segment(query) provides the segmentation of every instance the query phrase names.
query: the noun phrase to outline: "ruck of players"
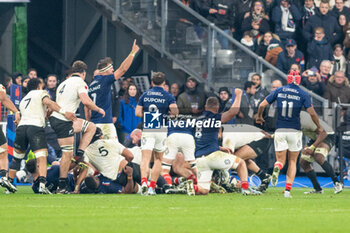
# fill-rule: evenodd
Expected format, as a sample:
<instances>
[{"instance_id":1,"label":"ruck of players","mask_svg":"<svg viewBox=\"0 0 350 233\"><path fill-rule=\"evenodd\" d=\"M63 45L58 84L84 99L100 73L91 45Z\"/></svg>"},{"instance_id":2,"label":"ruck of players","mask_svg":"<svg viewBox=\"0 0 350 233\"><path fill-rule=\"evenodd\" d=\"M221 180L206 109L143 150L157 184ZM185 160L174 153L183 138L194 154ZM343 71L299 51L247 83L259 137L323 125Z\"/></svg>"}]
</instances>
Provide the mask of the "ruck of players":
<instances>
[{"instance_id":1,"label":"ruck of players","mask_svg":"<svg viewBox=\"0 0 350 233\"><path fill-rule=\"evenodd\" d=\"M31 78L27 85L27 93L22 99L18 108L8 98L4 87L0 86L0 102L14 114L16 129L13 157L9 167L6 137L0 132L0 183L7 193L16 193L17 189L15 181L18 172L24 167L33 179L32 189L35 193L46 194L76 194L93 193L116 194L120 193L153 196L160 194L207 195L211 192L220 193L236 192L245 195L261 195L268 191L269 186L277 186L281 170L287 165L286 180L283 196L291 199L293 184L299 164L313 185L313 189L304 193L307 195L324 193L312 164L317 162L334 184L334 194L340 193L343 187L327 158L335 143L335 133L331 126L319 118L314 108L309 95L299 85L302 79L297 71L291 71L284 86L279 80L272 81L273 90L269 95L261 86L261 77L257 74L244 86L244 90L232 87L220 89L220 98L214 95L204 98L199 94L193 98L186 93L182 96L174 96L167 85L165 74L161 72L154 72L151 78L151 88L140 95L137 85L129 81L125 89L127 98L121 100L120 119L115 119L113 112L116 106L111 97L112 85L123 77L128 70L140 49L135 40L130 53L116 70L110 57L99 59L92 81L89 85L85 82L87 74L87 65L82 61L78 60L73 63L65 80L59 84L54 94L47 92L39 78ZM59 159L52 161L48 159L49 149L45 129L48 125L52 129L62 154ZM272 147L276 158L271 172L265 167L260 167ZM122 138L117 132L115 122L124 120L132 121L133 127L123 132ZM194 88L199 82L192 77L186 79L186 88ZM252 185L248 177L253 174L260 179L258 185ZM84 114L77 115L78 105L84 105ZM223 106L221 94L227 97ZM303 142L303 136L307 139L307 143Z\"/></svg>"}]
</instances>

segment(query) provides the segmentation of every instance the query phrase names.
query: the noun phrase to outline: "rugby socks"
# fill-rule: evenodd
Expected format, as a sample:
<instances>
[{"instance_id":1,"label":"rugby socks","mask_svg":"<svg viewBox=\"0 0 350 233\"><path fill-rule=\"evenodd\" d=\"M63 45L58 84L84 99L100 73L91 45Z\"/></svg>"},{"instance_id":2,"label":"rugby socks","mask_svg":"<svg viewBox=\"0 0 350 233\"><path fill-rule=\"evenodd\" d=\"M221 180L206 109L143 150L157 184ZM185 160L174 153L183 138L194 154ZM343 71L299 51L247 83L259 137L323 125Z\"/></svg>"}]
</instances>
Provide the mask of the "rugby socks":
<instances>
[{"instance_id":1,"label":"rugby socks","mask_svg":"<svg viewBox=\"0 0 350 233\"><path fill-rule=\"evenodd\" d=\"M286 183L285 190L286 191L290 192L291 189L293 184L291 183Z\"/></svg>"},{"instance_id":2,"label":"rugby socks","mask_svg":"<svg viewBox=\"0 0 350 233\"><path fill-rule=\"evenodd\" d=\"M81 159L82 161L84 154L84 150L80 149L79 148L76 154L77 159L75 160L77 160ZM79 160L78 162L80 162Z\"/></svg>"},{"instance_id":3,"label":"rugby socks","mask_svg":"<svg viewBox=\"0 0 350 233\"><path fill-rule=\"evenodd\" d=\"M198 185L193 185L195 193L196 194L198 194L198 189L199 191Z\"/></svg>"},{"instance_id":4,"label":"rugby socks","mask_svg":"<svg viewBox=\"0 0 350 233\"><path fill-rule=\"evenodd\" d=\"M306 176L309 178L312 183L315 190L317 191L321 191L323 189L320 186L320 185L317 180L316 174L314 170L310 170L312 171L306 172Z\"/></svg>"},{"instance_id":5,"label":"rugby socks","mask_svg":"<svg viewBox=\"0 0 350 233\"><path fill-rule=\"evenodd\" d=\"M332 179L333 183L339 182L338 178L337 177L334 172L333 168L332 167L329 163L328 161L325 161L321 166L328 176Z\"/></svg>"},{"instance_id":6,"label":"rugby socks","mask_svg":"<svg viewBox=\"0 0 350 233\"><path fill-rule=\"evenodd\" d=\"M154 190L155 190L156 184L156 182L154 181L150 181L150 186L148 187L150 187Z\"/></svg>"},{"instance_id":7,"label":"rugby socks","mask_svg":"<svg viewBox=\"0 0 350 233\"><path fill-rule=\"evenodd\" d=\"M172 180L170 175L168 174L164 174L163 177L167 183L168 185L172 185Z\"/></svg>"},{"instance_id":8,"label":"rugby socks","mask_svg":"<svg viewBox=\"0 0 350 233\"><path fill-rule=\"evenodd\" d=\"M188 178L187 176L187 180L193 180L194 184L197 184L197 177L193 174L191 174Z\"/></svg>"},{"instance_id":9,"label":"rugby socks","mask_svg":"<svg viewBox=\"0 0 350 233\"><path fill-rule=\"evenodd\" d=\"M148 186L147 183L147 178L145 177L144 176L141 180L141 184L142 186L144 182L146 185L147 186Z\"/></svg>"},{"instance_id":10,"label":"rugby socks","mask_svg":"<svg viewBox=\"0 0 350 233\"><path fill-rule=\"evenodd\" d=\"M266 174L260 169L259 170L256 174L260 179L260 180L264 180L266 178Z\"/></svg>"},{"instance_id":11,"label":"rugby socks","mask_svg":"<svg viewBox=\"0 0 350 233\"><path fill-rule=\"evenodd\" d=\"M284 165L280 162L276 161L274 165L274 167L278 167L280 171L282 170L283 166Z\"/></svg>"},{"instance_id":12,"label":"rugby socks","mask_svg":"<svg viewBox=\"0 0 350 233\"><path fill-rule=\"evenodd\" d=\"M0 177L6 177L7 173L7 170L2 169L1 171L0 169Z\"/></svg>"},{"instance_id":13,"label":"rugby socks","mask_svg":"<svg viewBox=\"0 0 350 233\"><path fill-rule=\"evenodd\" d=\"M59 178L59 189L65 189L67 187L68 179L69 178Z\"/></svg>"},{"instance_id":14,"label":"rugby socks","mask_svg":"<svg viewBox=\"0 0 350 233\"><path fill-rule=\"evenodd\" d=\"M246 190L247 189L249 188L249 184L248 181L242 181L241 185L242 189Z\"/></svg>"}]
</instances>

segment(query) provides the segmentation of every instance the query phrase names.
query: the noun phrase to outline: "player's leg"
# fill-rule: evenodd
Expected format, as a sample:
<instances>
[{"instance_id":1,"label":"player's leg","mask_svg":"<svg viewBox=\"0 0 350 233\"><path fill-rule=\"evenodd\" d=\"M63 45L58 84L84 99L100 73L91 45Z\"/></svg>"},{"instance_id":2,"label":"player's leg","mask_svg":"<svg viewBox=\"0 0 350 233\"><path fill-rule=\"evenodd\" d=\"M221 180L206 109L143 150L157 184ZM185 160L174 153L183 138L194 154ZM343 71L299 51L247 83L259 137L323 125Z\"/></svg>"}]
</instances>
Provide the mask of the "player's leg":
<instances>
[{"instance_id":1,"label":"player's leg","mask_svg":"<svg viewBox=\"0 0 350 233\"><path fill-rule=\"evenodd\" d=\"M96 131L96 125L91 122L78 118L78 119L73 122L73 125L74 133L82 132L82 137L80 141L80 142L76 156L79 158L77 159L82 159L84 154L85 149L87 148L90 143L92 138L94 135Z\"/></svg>"},{"instance_id":2,"label":"player's leg","mask_svg":"<svg viewBox=\"0 0 350 233\"><path fill-rule=\"evenodd\" d=\"M285 197L289 198L291 197L290 192L291 189L293 184L296 173L296 169L297 161L299 154L302 148L302 132L298 130L290 130L286 136L286 138L288 145L288 167L286 180L286 184L284 194Z\"/></svg>"},{"instance_id":3,"label":"player's leg","mask_svg":"<svg viewBox=\"0 0 350 233\"><path fill-rule=\"evenodd\" d=\"M209 167L208 162L208 156L204 157L202 157L197 159L198 179L198 185L194 185L194 190L196 195L205 195L209 194L210 188L210 183L212 178L213 170Z\"/></svg>"},{"instance_id":4,"label":"player's leg","mask_svg":"<svg viewBox=\"0 0 350 233\"><path fill-rule=\"evenodd\" d=\"M164 155L162 159L162 169L161 174L166 181L168 185L172 185L172 179L169 173L173 164L173 162L176 157L177 151L178 153L178 149L176 146L176 134L172 134L167 137L166 142L167 147L165 151Z\"/></svg>"},{"instance_id":5,"label":"player's leg","mask_svg":"<svg viewBox=\"0 0 350 233\"><path fill-rule=\"evenodd\" d=\"M161 152L154 151L154 158L153 165L152 169L151 174L150 184L148 192L149 195L153 195L155 194L155 190L156 184L162 170L162 160L164 152L165 151Z\"/></svg>"},{"instance_id":6,"label":"player's leg","mask_svg":"<svg viewBox=\"0 0 350 233\"><path fill-rule=\"evenodd\" d=\"M11 183L13 183L13 179L8 178L8 163L9 163L8 159L8 155L7 151L8 146L7 143L5 143L0 146L0 176L1 176L0 180L0 184L3 188L4 187L11 192L15 192L17 191L16 187Z\"/></svg>"},{"instance_id":7,"label":"player's leg","mask_svg":"<svg viewBox=\"0 0 350 233\"><path fill-rule=\"evenodd\" d=\"M321 166L326 173L332 180L334 184L334 193L337 194L341 192L343 188L336 175L332 167L328 161L327 162L326 158L329 152L329 146L325 143L321 143L315 150L314 154L314 158L317 163Z\"/></svg>"},{"instance_id":8,"label":"player's leg","mask_svg":"<svg viewBox=\"0 0 350 233\"><path fill-rule=\"evenodd\" d=\"M66 193L67 191L68 177L67 179L69 169L73 156L73 149L74 137L68 137L66 138L58 138L58 142L61 148L62 152L62 154L60 162L60 171L59 186L57 192L58 193Z\"/></svg>"},{"instance_id":9,"label":"player's leg","mask_svg":"<svg viewBox=\"0 0 350 233\"><path fill-rule=\"evenodd\" d=\"M197 168L196 161L194 156L195 152L195 142L193 136L188 134L184 134L183 136L183 140L181 142L181 149L183 153L184 157L184 161L186 161L184 168L188 171L188 165L190 169L190 174L185 174L187 179L188 180L193 180L194 184L197 184Z\"/></svg>"},{"instance_id":10,"label":"player's leg","mask_svg":"<svg viewBox=\"0 0 350 233\"><path fill-rule=\"evenodd\" d=\"M314 161L314 157L310 155L304 154L302 152L300 160L300 165L303 169L306 175L310 180L312 182L313 186L314 189L310 191L304 192L306 194L323 193L323 191L318 181L317 182L317 177L315 172L312 166L312 162Z\"/></svg>"},{"instance_id":11,"label":"player's leg","mask_svg":"<svg viewBox=\"0 0 350 233\"><path fill-rule=\"evenodd\" d=\"M147 183L149 175L150 170L149 166L152 158L152 154L155 143L155 139L153 134L143 132L142 134L141 143L141 148L142 158L140 166L141 172L141 195L147 195L148 189L148 185Z\"/></svg>"},{"instance_id":12,"label":"player's leg","mask_svg":"<svg viewBox=\"0 0 350 233\"><path fill-rule=\"evenodd\" d=\"M277 129L275 133L274 142L275 151L276 157L276 161L274 165L273 171L271 179L271 185L276 186L278 182L278 177L280 172L285 164L286 160L287 151L288 147L287 138L288 133L285 132L286 129Z\"/></svg>"}]
</instances>

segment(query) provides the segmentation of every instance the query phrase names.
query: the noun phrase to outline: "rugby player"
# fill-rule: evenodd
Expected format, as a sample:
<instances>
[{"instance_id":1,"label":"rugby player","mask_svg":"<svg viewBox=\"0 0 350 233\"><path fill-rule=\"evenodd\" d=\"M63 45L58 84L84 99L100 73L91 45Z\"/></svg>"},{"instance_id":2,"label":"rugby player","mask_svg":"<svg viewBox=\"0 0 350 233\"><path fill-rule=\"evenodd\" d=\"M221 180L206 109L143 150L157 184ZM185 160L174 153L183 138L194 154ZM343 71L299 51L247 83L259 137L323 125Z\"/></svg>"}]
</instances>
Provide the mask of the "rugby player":
<instances>
[{"instance_id":1,"label":"rugby player","mask_svg":"<svg viewBox=\"0 0 350 233\"><path fill-rule=\"evenodd\" d=\"M85 63L81 61L75 61L72 66L69 77L57 87L56 98L57 104L62 107L61 112L62 113L54 112L50 118L50 123L57 136L59 144L62 150L62 157L60 163L60 176L59 189L58 193L67 193L67 175L73 154L74 133L82 132L82 135L76 156L77 156L77 160L82 160L84 153L84 151L89 144L95 132L96 128L94 124L79 118L72 122L61 114L67 111L75 113L81 102L88 108L99 113L104 117L105 115L105 111L94 104L94 102L88 97L88 87L84 80L85 80L87 67Z\"/></svg>"},{"instance_id":2,"label":"rugby player","mask_svg":"<svg viewBox=\"0 0 350 233\"><path fill-rule=\"evenodd\" d=\"M141 145L142 151L141 174L142 179L141 182L141 195L155 195L155 186L162 169L162 159L165 149L165 143L167 134L165 129L149 129L145 128L142 134ZM144 93L140 98L137 106L135 110L135 115L143 119L143 113L151 114L155 118L161 119L166 118L168 114L174 116L178 116L178 108L174 97L163 89L163 85L165 84L165 74L158 72L152 76L152 88ZM147 185L147 179L150 169L149 167L153 150L154 152L153 160L154 162L151 174L150 185Z\"/></svg>"},{"instance_id":3,"label":"rugby player","mask_svg":"<svg viewBox=\"0 0 350 233\"><path fill-rule=\"evenodd\" d=\"M259 124L263 124L264 120L262 116L264 110L267 105L276 101L277 105L278 117L276 123L276 130L274 136L274 143L276 155L276 160L271 180L271 184L275 186L277 183L280 171L286 163L287 155L288 150L288 167L285 191L284 192L284 197L291 198L290 192L295 177L297 160L299 153L302 148L302 133L300 123L300 113L303 106L310 115L314 123L316 124L318 132L323 130L321 126L317 115L311 103L311 99L309 95L299 87L301 78L298 72L292 71L287 77L287 85L279 88L274 91L259 105L258 114L256 121ZM312 146L317 147L318 146L317 141Z\"/></svg>"},{"instance_id":4,"label":"rugby player","mask_svg":"<svg viewBox=\"0 0 350 233\"><path fill-rule=\"evenodd\" d=\"M134 41L131 52L116 71L114 71L112 58L108 57L100 60L97 65L98 73L94 78L92 82L89 86L89 96L97 106L99 106L105 111L106 115L104 116L95 111L92 111L86 108L85 113L86 119L96 124L97 127L101 128L105 138L112 138L117 139L117 135L115 127L113 122L112 115L111 88L114 82L122 77L131 65L136 54L140 49L135 40Z\"/></svg>"},{"instance_id":5,"label":"rugby player","mask_svg":"<svg viewBox=\"0 0 350 233\"><path fill-rule=\"evenodd\" d=\"M60 170L60 169L59 165L54 165L52 166L47 168L47 172L46 183L45 185L47 190L52 193L55 193L59 184ZM26 169L32 174L34 181L33 186L32 184L32 189L34 193L41 193L40 190L39 168L38 166L37 159L31 159L26 162ZM75 184L73 175L69 173L67 177L68 181L68 183L67 187L68 191L73 192L74 190Z\"/></svg>"},{"instance_id":6,"label":"rugby player","mask_svg":"<svg viewBox=\"0 0 350 233\"><path fill-rule=\"evenodd\" d=\"M318 134L316 130L317 128L310 116L310 115L303 111L302 111L300 115L301 119L301 128L303 132L307 137L311 139L309 143L310 146L305 147L301 154L300 165L304 170L307 176L313 184L314 189L304 193L307 194L311 194L324 193L317 179L316 174L311 164L315 161L321 166L326 173L332 180L334 184L334 193L337 194L341 192L343 188L336 175L335 174L333 169L329 162L326 159L329 153L330 149L334 146L335 142L335 135L333 129L324 121L320 120L320 123L324 130ZM312 144L317 140L321 141L317 147L313 147Z\"/></svg>"},{"instance_id":7,"label":"rugby player","mask_svg":"<svg viewBox=\"0 0 350 233\"><path fill-rule=\"evenodd\" d=\"M258 191L265 192L268 187L271 177L271 176L263 171L253 160L267 153L269 149L272 142L271 135L257 127L249 125L224 125L223 136L223 146L228 147L233 150L235 155L240 158L244 160L248 169L253 172L259 177L261 181L261 185L257 189Z\"/></svg>"},{"instance_id":8,"label":"rugby player","mask_svg":"<svg viewBox=\"0 0 350 233\"><path fill-rule=\"evenodd\" d=\"M168 136L166 140L166 144L167 148L164 156L162 162L162 175L169 185L172 185L172 181L171 177L169 173L176 157L179 151L184 155L184 159L190 166L191 170L185 169L181 169L181 174L177 174L189 179L187 180L192 179L197 184L197 178L196 180L197 173L196 164L194 155L195 149L195 142L193 136L193 128L188 124L192 119L182 115L182 118L169 122L168 132Z\"/></svg>"},{"instance_id":9,"label":"rugby player","mask_svg":"<svg viewBox=\"0 0 350 233\"><path fill-rule=\"evenodd\" d=\"M206 100L205 110L201 116L197 118L195 133L195 144L196 142L195 156L197 160L198 180L198 186L194 184L194 192L197 194L207 195L210 190L210 183L212 178L213 170L217 169L221 170L236 169L239 177L242 182L242 192L244 195L257 194L261 194L261 192L249 189L248 176L247 168L245 162L241 159L232 154L232 150L228 148L219 146L218 138L218 134L221 127L221 123L226 123L232 119L239 111L242 94L242 90L236 88L234 92L236 97L232 105L229 110L221 114L218 113L219 107L219 100L215 97L211 97Z\"/></svg>"},{"instance_id":10,"label":"rugby player","mask_svg":"<svg viewBox=\"0 0 350 233\"><path fill-rule=\"evenodd\" d=\"M63 112L61 107L55 102L50 99L50 96L46 90L43 90L43 86L40 80L35 78L29 80L27 87L29 92L20 102L21 119L16 131L16 135L14 145L14 156L10 166L9 177L14 180L16 172L20 170L21 161L25 156L25 152L29 144L37 160L38 164L38 180L39 186L38 193L50 194L50 191L45 187L46 181L48 148L44 129L45 127L46 106L53 111L58 112L71 121L76 119L74 113L70 112Z\"/></svg>"},{"instance_id":11,"label":"rugby player","mask_svg":"<svg viewBox=\"0 0 350 233\"><path fill-rule=\"evenodd\" d=\"M8 149L7 140L2 130L0 130L0 177L1 175L0 181L0 185L5 188L11 192L16 192L17 190L16 188L8 178L8 167L9 163L8 158L8 152L7 154ZM15 114L15 120L14 122L17 126L20 121L20 113L12 102L6 95L6 88L2 85L0 83L0 98L1 104L5 105L4 106Z\"/></svg>"}]
</instances>

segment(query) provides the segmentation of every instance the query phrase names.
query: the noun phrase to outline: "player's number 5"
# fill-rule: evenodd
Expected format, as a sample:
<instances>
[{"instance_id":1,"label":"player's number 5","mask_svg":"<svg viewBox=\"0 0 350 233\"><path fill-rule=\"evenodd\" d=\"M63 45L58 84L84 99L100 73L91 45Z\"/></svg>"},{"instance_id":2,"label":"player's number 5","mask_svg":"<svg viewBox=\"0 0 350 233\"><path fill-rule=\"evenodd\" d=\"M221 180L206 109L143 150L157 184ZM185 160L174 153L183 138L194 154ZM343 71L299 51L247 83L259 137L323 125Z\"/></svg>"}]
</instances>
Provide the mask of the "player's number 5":
<instances>
[{"instance_id":1,"label":"player's number 5","mask_svg":"<svg viewBox=\"0 0 350 233\"><path fill-rule=\"evenodd\" d=\"M100 152L101 156L107 156L108 154L108 150L105 149L104 146L98 148L99 150L99 154Z\"/></svg>"}]
</instances>

